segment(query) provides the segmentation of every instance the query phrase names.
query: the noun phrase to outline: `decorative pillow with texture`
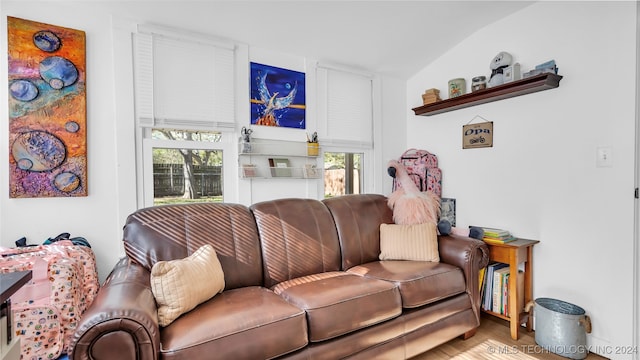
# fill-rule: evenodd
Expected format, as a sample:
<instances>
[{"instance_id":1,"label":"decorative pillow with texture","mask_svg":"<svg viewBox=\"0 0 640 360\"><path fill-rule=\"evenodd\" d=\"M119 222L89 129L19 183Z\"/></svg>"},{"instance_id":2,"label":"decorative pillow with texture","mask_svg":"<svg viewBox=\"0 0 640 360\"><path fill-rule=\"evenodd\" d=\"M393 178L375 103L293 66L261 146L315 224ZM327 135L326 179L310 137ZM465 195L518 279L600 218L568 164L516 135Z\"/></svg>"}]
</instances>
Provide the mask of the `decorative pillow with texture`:
<instances>
[{"instance_id":1,"label":"decorative pillow with texture","mask_svg":"<svg viewBox=\"0 0 640 360\"><path fill-rule=\"evenodd\" d=\"M225 284L223 271L214 248L210 245L204 245L187 258L169 261L159 261L153 267L151 273L151 287L158 306L158 317L160 326L167 326L181 315L193 309L199 304L208 300L224 290Z\"/></svg>"},{"instance_id":2,"label":"decorative pillow with texture","mask_svg":"<svg viewBox=\"0 0 640 360\"><path fill-rule=\"evenodd\" d=\"M381 252L379 258L381 260L405 260L424 261L439 262L438 242L437 235L436 224L430 223L405 225L391 224L381 224L380 229L380 244Z\"/></svg>"}]
</instances>

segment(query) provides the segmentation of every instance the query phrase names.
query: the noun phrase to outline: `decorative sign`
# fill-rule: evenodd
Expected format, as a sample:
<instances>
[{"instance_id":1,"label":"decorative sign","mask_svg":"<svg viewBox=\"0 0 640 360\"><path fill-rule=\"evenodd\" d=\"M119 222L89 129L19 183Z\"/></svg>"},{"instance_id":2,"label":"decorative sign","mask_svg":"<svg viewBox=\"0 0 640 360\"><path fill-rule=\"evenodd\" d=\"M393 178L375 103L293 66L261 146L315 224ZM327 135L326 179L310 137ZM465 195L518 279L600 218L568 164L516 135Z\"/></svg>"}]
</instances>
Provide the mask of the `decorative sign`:
<instances>
[{"instance_id":1,"label":"decorative sign","mask_svg":"<svg viewBox=\"0 0 640 360\"><path fill-rule=\"evenodd\" d=\"M493 143L493 122L485 121L485 122L473 124L468 124L463 126L462 139L463 149L479 148L484 147L492 147Z\"/></svg>"}]
</instances>

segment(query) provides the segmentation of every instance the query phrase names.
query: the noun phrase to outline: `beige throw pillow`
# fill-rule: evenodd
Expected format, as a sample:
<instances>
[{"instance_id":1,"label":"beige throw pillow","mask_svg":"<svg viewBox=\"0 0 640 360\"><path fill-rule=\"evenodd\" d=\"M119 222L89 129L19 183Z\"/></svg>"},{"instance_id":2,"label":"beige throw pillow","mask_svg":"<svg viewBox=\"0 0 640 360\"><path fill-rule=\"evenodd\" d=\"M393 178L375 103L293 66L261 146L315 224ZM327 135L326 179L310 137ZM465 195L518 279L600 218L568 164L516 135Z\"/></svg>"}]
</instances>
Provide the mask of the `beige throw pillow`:
<instances>
[{"instance_id":1,"label":"beige throw pillow","mask_svg":"<svg viewBox=\"0 0 640 360\"><path fill-rule=\"evenodd\" d=\"M422 224L409 225L387 224L381 224L380 229L380 244L381 252L379 258L381 260L409 260L439 262L439 257L436 225L432 223L426 223Z\"/></svg>"},{"instance_id":2,"label":"beige throw pillow","mask_svg":"<svg viewBox=\"0 0 640 360\"><path fill-rule=\"evenodd\" d=\"M158 317L160 326L167 326L181 315L193 309L199 304L208 300L224 290L225 283L223 271L214 248L210 245L204 245L187 258L169 261L159 261L153 267L151 273L151 285L152 291L158 305Z\"/></svg>"}]
</instances>

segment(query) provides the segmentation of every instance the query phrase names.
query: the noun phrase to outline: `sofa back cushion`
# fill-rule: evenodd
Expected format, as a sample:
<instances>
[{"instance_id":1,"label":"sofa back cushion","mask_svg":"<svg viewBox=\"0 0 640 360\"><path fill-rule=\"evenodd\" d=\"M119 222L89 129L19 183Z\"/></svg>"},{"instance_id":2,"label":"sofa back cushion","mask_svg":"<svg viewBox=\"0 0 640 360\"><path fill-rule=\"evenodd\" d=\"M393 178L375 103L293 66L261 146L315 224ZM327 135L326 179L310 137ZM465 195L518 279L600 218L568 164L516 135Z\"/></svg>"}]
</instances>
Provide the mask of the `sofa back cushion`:
<instances>
[{"instance_id":1,"label":"sofa back cushion","mask_svg":"<svg viewBox=\"0 0 640 360\"><path fill-rule=\"evenodd\" d=\"M258 236L254 218L247 207L239 204L219 203L187 204L159 206L138 210L129 216L124 227L124 245L127 256L150 271L157 261L167 261L185 258L207 243L212 245L216 252L224 273L226 289L231 289L246 286L262 285L262 261Z\"/></svg>"},{"instance_id":2,"label":"sofa back cushion","mask_svg":"<svg viewBox=\"0 0 640 360\"><path fill-rule=\"evenodd\" d=\"M304 276L326 272L340 270L340 250L338 238L332 217L328 210L320 201L311 199L292 199L272 200L251 205L256 221L262 246L262 253L264 265L264 283L266 287L271 287L281 282Z\"/></svg>"},{"instance_id":3,"label":"sofa back cushion","mask_svg":"<svg viewBox=\"0 0 640 360\"><path fill-rule=\"evenodd\" d=\"M379 260L380 248L380 225L393 223L392 210L388 207L386 196L376 194L361 194L359 195L348 195L325 199L324 203L332 214L337 230L342 252L341 265L343 271L357 265Z\"/></svg>"}]
</instances>

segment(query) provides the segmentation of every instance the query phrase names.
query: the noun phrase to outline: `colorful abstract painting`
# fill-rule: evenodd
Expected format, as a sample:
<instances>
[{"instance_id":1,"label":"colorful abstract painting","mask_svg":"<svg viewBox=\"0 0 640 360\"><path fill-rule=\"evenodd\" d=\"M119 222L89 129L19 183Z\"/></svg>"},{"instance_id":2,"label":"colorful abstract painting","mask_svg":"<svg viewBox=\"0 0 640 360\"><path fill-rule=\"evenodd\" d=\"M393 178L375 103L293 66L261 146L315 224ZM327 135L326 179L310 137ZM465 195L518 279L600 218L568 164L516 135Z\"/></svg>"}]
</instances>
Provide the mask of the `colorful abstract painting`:
<instances>
[{"instance_id":1,"label":"colorful abstract painting","mask_svg":"<svg viewBox=\"0 0 640 360\"><path fill-rule=\"evenodd\" d=\"M86 98L86 82L85 32L16 18L8 16L8 43L9 127L10 198L87 196Z\"/></svg>"},{"instance_id":2,"label":"colorful abstract painting","mask_svg":"<svg viewBox=\"0 0 640 360\"><path fill-rule=\"evenodd\" d=\"M305 73L252 62L250 66L251 78L251 124L305 129L306 125L305 108Z\"/></svg>"}]
</instances>

